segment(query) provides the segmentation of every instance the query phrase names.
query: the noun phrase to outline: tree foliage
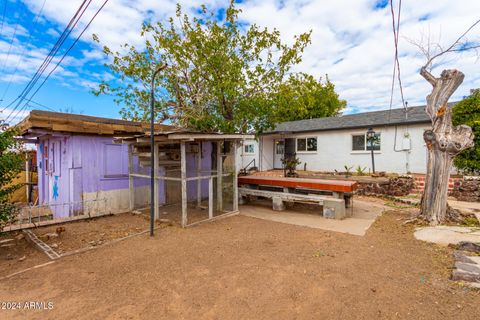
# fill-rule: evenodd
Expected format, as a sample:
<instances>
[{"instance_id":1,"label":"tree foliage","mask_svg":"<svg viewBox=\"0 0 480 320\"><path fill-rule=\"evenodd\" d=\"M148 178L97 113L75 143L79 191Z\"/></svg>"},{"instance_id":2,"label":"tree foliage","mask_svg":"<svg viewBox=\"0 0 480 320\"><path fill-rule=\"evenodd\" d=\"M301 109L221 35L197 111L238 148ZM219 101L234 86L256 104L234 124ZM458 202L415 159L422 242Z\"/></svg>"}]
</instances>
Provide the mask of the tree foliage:
<instances>
[{"instance_id":1,"label":"tree foliage","mask_svg":"<svg viewBox=\"0 0 480 320\"><path fill-rule=\"evenodd\" d=\"M15 207L8 202L11 194L20 187L20 185L12 183L21 171L23 163L22 156L17 150L18 144L14 138L16 134L15 130L4 127L0 132L0 231L3 225L10 220L12 215L15 211Z\"/></svg>"},{"instance_id":2,"label":"tree foliage","mask_svg":"<svg viewBox=\"0 0 480 320\"><path fill-rule=\"evenodd\" d=\"M290 75L286 82L279 85L279 89L275 96L275 105L274 114L275 122L291 121L325 117L336 115L342 109L346 106L346 100L341 100L335 90L334 84L329 79L327 75L325 81L315 79L312 75L302 73Z\"/></svg>"},{"instance_id":3,"label":"tree foliage","mask_svg":"<svg viewBox=\"0 0 480 320\"><path fill-rule=\"evenodd\" d=\"M454 125L459 125L464 124L470 126L475 136L474 139L475 146L473 148L467 149L458 154L454 160L454 165L459 169L468 174L480 174L480 90L478 89L472 92L472 94L456 104L452 110L452 120Z\"/></svg>"},{"instance_id":4,"label":"tree foliage","mask_svg":"<svg viewBox=\"0 0 480 320\"><path fill-rule=\"evenodd\" d=\"M236 132L261 131L272 127L275 121L282 120L279 115L283 112L275 112L277 102L280 110L286 110L289 102L307 118L312 114L329 115L329 110L339 110L331 102L317 104L318 109L327 108L328 110L313 110L320 97L332 99L333 86L328 80L324 85L310 76L292 74L292 67L300 63L303 51L310 42L311 31L294 37L291 45L283 44L278 30L269 31L256 25L245 26L239 20L239 11L232 0L225 12L210 12L203 5L195 18L189 18L178 4L175 17L170 18L168 23L147 23L142 26L141 35L144 41L144 48L140 49L128 44L123 45L119 52L105 46L103 50L110 60L106 65L114 76L114 80L102 82L93 93L114 95L116 103L124 105L120 112L123 118L142 121L149 119L151 76L157 67L167 64L167 68L159 74L156 83L156 121L168 122L206 131ZM303 99L293 93L289 86L293 86L303 92L313 91ZM306 107L299 107L302 102L308 103ZM289 119L294 119L289 111Z\"/></svg>"}]
</instances>

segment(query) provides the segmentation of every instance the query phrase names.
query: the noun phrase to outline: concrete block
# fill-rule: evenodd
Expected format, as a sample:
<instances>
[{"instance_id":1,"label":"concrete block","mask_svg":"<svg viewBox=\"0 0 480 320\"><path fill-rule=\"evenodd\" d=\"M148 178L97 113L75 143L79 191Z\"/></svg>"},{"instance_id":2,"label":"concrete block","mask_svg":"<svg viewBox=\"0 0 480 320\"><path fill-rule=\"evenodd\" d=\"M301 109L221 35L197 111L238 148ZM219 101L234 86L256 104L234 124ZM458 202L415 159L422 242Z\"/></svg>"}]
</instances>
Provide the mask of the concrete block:
<instances>
[{"instance_id":1,"label":"concrete block","mask_svg":"<svg viewBox=\"0 0 480 320\"><path fill-rule=\"evenodd\" d=\"M272 209L276 211L281 211L285 210L285 206L281 197L272 197Z\"/></svg>"},{"instance_id":2,"label":"concrete block","mask_svg":"<svg viewBox=\"0 0 480 320\"><path fill-rule=\"evenodd\" d=\"M325 218L340 219L344 219L346 216L346 212L345 205L344 201L332 200L333 201L328 200L324 200L323 209L323 214Z\"/></svg>"},{"instance_id":3,"label":"concrete block","mask_svg":"<svg viewBox=\"0 0 480 320\"><path fill-rule=\"evenodd\" d=\"M248 203L248 201L247 197L241 196L239 196L238 203L240 205L244 205Z\"/></svg>"}]
</instances>

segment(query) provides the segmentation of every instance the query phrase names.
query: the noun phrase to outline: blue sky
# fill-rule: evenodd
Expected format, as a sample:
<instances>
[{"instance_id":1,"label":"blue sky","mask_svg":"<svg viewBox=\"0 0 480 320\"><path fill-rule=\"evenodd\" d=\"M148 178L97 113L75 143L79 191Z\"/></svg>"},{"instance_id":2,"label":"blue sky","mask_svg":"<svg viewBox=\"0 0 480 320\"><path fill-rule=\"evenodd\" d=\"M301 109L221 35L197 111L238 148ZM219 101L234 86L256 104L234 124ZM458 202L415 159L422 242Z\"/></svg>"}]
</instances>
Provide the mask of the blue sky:
<instances>
[{"instance_id":1,"label":"blue sky","mask_svg":"<svg viewBox=\"0 0 480 320\"><path fill-rule=\"evenodd\" d=\"M389 4L387 0L288 1L248 0L239 4L242 10L241 19L247 25L253 23L273 29L279 29L285 42L291 42L295 35L312 29L312 43L305 52L303 62L295 69L321 77L327 74L336 85L337 92L349 103L345 113L368 111L388 108L393 64L393 39ZM142 47L138 34L142 22L147 19L164 21L174 14L176 1L134 0L110 0L78 43L32 100L55 110L68 109L78 113L109 117L119 117L119 107L108 96L94 97L90 90L103 79L112 79L103 66L105 60L99 46L92 41L91 33L97 34L103 42L116 50L124 41ZM0 20L5 7L5 16L0 34L0 97L6 95L0 104L3 109L15 99L24 88L51 48L80 4L81 0L0 0ZM417 73L425 59L411 42L432 42L446 46L480 17L480 0L464 0L460 6L455 0L422 1L404 0L402 4L402 22L400 28L400 59L405 96L410 105L423 104L430 87ZM438 75L443 68L458 68L466 74L464 83L457 91L453 100L459 99L468 93L470 89L480 87L480 65L476 52L461 52L444 57L432 72ZM104 0L92 0L92 4L53 62L61 56ZM205 0L205 5L221 13L229 1ZM191 15L198 11L198 1L179 1ZM480 39L480 27L470 33L466 40L476 44ZM36 105L31 102L24 112L16 117L15 122ZM395 106L400 107L400 97L396 88L394 98ZM34 19L45 1L44 7L36 23ZM3 118L10 113L11 107L3 112Z\"/></svg>"}]
</instances>

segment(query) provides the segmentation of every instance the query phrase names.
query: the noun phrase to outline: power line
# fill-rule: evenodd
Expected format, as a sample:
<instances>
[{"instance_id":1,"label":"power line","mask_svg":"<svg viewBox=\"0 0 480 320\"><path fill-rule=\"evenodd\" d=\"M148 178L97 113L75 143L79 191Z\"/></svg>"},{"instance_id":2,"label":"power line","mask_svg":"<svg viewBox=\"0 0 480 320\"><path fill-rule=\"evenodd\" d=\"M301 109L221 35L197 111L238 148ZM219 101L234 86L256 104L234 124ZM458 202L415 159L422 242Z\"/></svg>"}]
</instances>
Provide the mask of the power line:
<instances>
[{"instance_id":1,"label":"power line","mask_svg":"<svg viewBox=\"0 0 480 320\"><path fill-rule=\"evenodd\" d=\"M88 28L93 21L109 0L105 0L101 7L100 7L85 27L79 35L64 54L60 60L59 60L55 66L44 79L43 81L33 94L30 97L31 100L42 87L48 79L50 76L57 68L62 62L64 59L79 40L84 33Z\"/></svg>"},{"instance_id":2,"label":"power line","mask_svg":"<svg viewBox=\"0 0 480 320\"><path fill-rule=\"evenodd\" d=\"M7 57L5 59L3 64L2 69L0 72L0 74L2 74L5 68L7 62L10 55L13 44L18 28L19 25L18 22L17 22L14 29L14 32L10 41L9 48L7 53Z\"/></svg>"},{"instance_id":3,"label":"power line","mask_svg":"<svg viewBox=\"0 0 480 320\"><path fill-rule=\"evenodd\" d=\"M83 8L87 0L83 0L82 4L80 6L77 10L74 16L73 16L55 44L47 55L42 63L28 83L18 97L20 100L15 107L8 116L5 121L7 121L13 113L19 107L23 100L26 96L32 89L50 63L55 56L61 46L65 41L91 2L91 0L83 10Z\"/></svg>"},{"instance_id":4,"label":"power line","mask_svg":"<svg viewBox=\"0 0 480 320\"><path fill-rule=\"evenodd\" d=\"M54 67L44 79L43 81L38 87L35 91L30 97L31 100L38 92L40 90L51 75L57 68L68 54L70 51L80 39L85 32L89 27L93 21L108 2L110 0L105 0L103 3L90 20L79 35L77 37ZM26 105L24 105L24 107L18 112L22 112L26 107Z\"/></svg>"},{"instance_id":5,"label":"power line","mask_svg":"<svg viewBox=\"0 0 480 320\"><path fill-rule=\"evenodd\" d=\"M7 4L8 0L4 0L4 6L3 10L1 23L0 30L0 35L1 35L3 31L4 21L5 20Z\"/></svg>"},{"instance_id":6,"label":"power line","mask_svg":"<svg viewBox=\"0 0 480 320\"><path fill-rule=\"evenodd\" d=\"M28 101L28 103L32 103L40 107L53 112L59 112L53 108L47 106L43 104L42 104L30 99L24 99Z\"/></svg>"},{"instance_id":7,"label":"power line","mask_svg":"<svg viewBox=\"0 0 480 320\"><path fill-rule=\"evenodd\" d=\"M15 68L13 72L10 77L9 81L0 101L0 102L3 101L10 87L13 80L13 78L17 71L20 63L23 60L23 56L25 52L31 41L32 35L33 32L29 32L29 36L25 44L18 60L17 61ZM46 0L44 0L40 9L36 15L34 19L33 26L32 30L33 30L43 10Z\"/></svg>"},{"instance_id":8,"label":"power line","mask_svg":"<svg viewBox=\"0 0 480 320\"><path fill-rule=\"evenodd\" d=\"M398 54L398 46L399 32L401 12L401 7L402 1L400 0L399 1L397 16L397 19L395 19L395 13L393 4L393 0L390 0L390 5L392 21L392 27L394 38L394 44L395 48L394 61L392 76L392 81L391 90L389 112L388 121L390 123L391 111L393 104L393 99L395 83L395 77L397 74L399 86L401 96L402 104L407 113L406 104L404 98L403 90L403 86L401 81L400 66Z\"/></svg>"}]
</instances>

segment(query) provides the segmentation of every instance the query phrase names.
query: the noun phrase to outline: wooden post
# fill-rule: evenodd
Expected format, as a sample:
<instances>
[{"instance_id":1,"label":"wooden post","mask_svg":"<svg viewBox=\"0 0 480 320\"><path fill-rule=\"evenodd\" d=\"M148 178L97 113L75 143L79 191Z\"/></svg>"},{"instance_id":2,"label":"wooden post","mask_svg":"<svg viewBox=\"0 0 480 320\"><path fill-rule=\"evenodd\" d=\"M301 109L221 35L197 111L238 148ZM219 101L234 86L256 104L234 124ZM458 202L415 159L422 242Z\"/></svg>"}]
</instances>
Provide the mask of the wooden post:
<instances>
[{"instance_id":1,"label":"wooden post","mask_svg":"<svg viewBox=\"0 0 480 320\"><path fill-rule=\"evenodd\" d=\"M155 205L154 210L154 214L155 220L156 220L160 219L159 204L159 189L160 191L159 184L160 180L158 179L159 163L159 144L155 142L154 147L154 157L153 162L154 168L155 188L154 201Z\"/></svg>"},{"instance_id":2,"label":"wooden post","mask_svg":"<svg viewBox=\"0 0 480 320\"><path fill-rule=\"evenodd\" d=\"M201 140L198 144L199 147L197 157L197 177L201 176L202 162L202 144ZM199 178L199 180L197 180L197 207L200 207L201 205L202 197L201 188L202 182Z\"/></svg>"},{"instance_id":3,"label":"wooden post","mask_svg":"<svg viewBox=\"0 0 480 320\"><path fill-rule=\"evenodd\" d=\"M217 148L216 152L217 156L217 210L222 211L223 209L223 194L222 190L223 186L222 186L223 165L221 147L221 142L217 140Z\"/></svg>"},{"instance_id":4,"label":"wooden post","mask_svg":"<svg viewBox=\"0 0 480 320\"><path fill-rule=\"evenodd\" d=\"M129 207L130 211L134 210L135 193L134 186L134 178L131 174L133 173L133 151L134 145L129 143L128 148L128 164L129 184Z\"/></svg>"},{"instance_id":5,"label":"wooden post","mask_svg":"<svg viewBox=\"0 0 480 320\"><path fill-rule=\"evenodd\" d=\"M30 175L28 153L26 153L25 171L26 173L26 199L28 204L30 201L29 197L30 193L30 187L31 189L30 180Z\"/></svg>"},{"instance_id":6,"label":"wooden post","mask_svg":"<svg viewBox=\"0 0 480 320\"><path fill-rule=\"evenodd\" d=\"M237 140L233 141L233 158L234 160L233 167L233 211L238 211L238 184L237 165Z\"/></svg>"},{"instance_id":7,"label":"wooden post","mask_svg":"<svg viewBox=\"0 0 480 320\"><path fill-rule=\"evenodd\" d=\"M209 203L208 208L209 215L209 219L213 218L213 179L214 178L210 177L208 183L208 188L209 194L208 199Z\"/></svg>"},{"instance_id":8,"label":"wooden post","mask_svg":"<svg viewBox=\"0 0 480 320\"><path fill-rule=\"evenodd\" d=\"M181 200L182 206L182 217L181 221L182 227L186 227L187 221L187 191L186 170L186 153L185 142L181 141L180 145L181 169L181 189L182 197L181 195L182 202Z\"/></svg>"}]
</instances>

